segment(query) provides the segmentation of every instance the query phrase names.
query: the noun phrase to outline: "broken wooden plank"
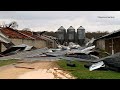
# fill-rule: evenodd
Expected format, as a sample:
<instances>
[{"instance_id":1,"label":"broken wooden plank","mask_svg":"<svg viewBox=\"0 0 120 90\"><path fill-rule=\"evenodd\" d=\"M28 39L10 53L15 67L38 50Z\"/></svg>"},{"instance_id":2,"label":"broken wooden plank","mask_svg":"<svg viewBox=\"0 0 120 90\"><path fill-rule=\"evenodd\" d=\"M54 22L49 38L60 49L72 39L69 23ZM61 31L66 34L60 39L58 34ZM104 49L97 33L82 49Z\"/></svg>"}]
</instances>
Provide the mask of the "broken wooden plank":
<instances>
[{"instance_id":1,"label":"broken wooden plank","mask_svg":"<svg viewBox=\"0 0 120 90\"><path fill-rule=\"evenodd\" d=\"M17 68L21 68L30 69L34 69L36 68L29 67L19 66L15 66Z\"/></svg>"}]
</instances>

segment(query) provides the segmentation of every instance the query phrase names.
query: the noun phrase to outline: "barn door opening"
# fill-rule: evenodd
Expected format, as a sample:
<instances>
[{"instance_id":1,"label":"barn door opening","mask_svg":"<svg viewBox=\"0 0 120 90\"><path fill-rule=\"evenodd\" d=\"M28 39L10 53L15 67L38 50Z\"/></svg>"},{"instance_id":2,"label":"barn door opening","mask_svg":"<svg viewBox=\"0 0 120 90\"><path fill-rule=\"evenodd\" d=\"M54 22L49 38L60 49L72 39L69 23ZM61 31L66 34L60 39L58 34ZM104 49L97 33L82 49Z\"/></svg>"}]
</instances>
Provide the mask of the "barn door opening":
<instances>
[{"instance_id":1,"label":"barn door opening","mask_svg":"<svg viewBox=\"0 0 120 90\"><path fill-rule=\"evenodd\" d=\"M115 38L113 39L114 45L113 44L114 53L116 53L120 52L120 37Z\"/></svg>"},{"instance_id":2,"label":"barn door opening","mask_svg":"<svg viewBox=\"0 0 120 90\"><path fill-rule=\"evenodd\" d=\"M105 42L105 48L106 52L110 53L111 55L112 53L112 40L110 39L106 39Z\"/></svg>"}]
</instances>

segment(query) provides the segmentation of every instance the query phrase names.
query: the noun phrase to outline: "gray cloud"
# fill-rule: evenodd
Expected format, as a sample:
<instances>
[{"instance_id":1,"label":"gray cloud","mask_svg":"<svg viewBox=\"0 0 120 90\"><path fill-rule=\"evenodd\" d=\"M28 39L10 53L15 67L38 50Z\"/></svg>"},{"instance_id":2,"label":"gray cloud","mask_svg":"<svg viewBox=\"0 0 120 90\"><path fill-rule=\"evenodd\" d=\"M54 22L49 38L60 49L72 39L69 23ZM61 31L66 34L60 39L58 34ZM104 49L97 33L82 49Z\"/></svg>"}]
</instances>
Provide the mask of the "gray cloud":
<instances>
[{"instance_id":1,"label":"gray cloud","mask_svg":"<svg viewBox=\"0 0 120 90\"><path fill-rule=\"evenodd\" d=\"M41 31L45 30L52 31L56 31L61 25L65 27L67 30L67 28L72 25L76 30L79 26L83 25L82 26L88 31L99 31L97 30L103 31L107 30L112 31L119 29L120 27L119 22L120 24L120 11L0 11L0 22L5 21L5 23L8 23L12 21L17 21L20 29L26 28L30 28L35 31ZM111 16L115 18L98 18L101 17L109 17Z\"/></svg>"}]
</instances>

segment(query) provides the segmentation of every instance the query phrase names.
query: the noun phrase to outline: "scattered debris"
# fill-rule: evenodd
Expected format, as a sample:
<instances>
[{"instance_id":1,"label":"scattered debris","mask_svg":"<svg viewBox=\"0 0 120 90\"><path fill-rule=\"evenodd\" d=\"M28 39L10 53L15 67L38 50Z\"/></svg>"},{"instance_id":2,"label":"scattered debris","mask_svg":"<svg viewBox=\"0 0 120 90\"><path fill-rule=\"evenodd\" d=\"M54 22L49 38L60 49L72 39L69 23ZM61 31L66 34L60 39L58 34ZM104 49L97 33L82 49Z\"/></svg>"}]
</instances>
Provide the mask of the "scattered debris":
<instances>
[{"instance_id":1,"label":"scattered debris","mask_svg":"<svg viewBox=\"0 0 120 90\"><path fill-rule=\"evenodd\" d=\"M34 69L36 68L29 67L19 66L15 66L13 67L20 68L30 69Z\"/></svg>"},{"instance_id":2,"label":"scattered debris","mask_svg":"<svg viewBox=\"0 0 120 90\"><path fill-rule=\"evenodd\" d=\"M24 44L22 44L20 45L12 46L6 50L0 53L1 55L6 56L15 54L21 51L28 51L33 49L37 49L35 47Z\"/></svg>"},{"instance_id":3,"label":"scattered debris","mask_svg":"<svg viewBox=\"0 0 120 90\"><path fill-rule=\"evenodd\" d=\"M95 39L93 38L88 42L86 44L87 47L92 46L93 46L93 43Z\"/></svg>"},{"instance_id":4,"label":"scattered debris","mask_svg":"<svg viewBox=\"0 0 120 90\"><path fill-rule=\"evenodd\" d=\"M72 53L74 54L70 53L72 54L67 54L66 57L72 57L82 59L88 59L86 60L90 59L94 59L92 60L97 59L98 59L98 57L93 55L88 55L84 53Z\"/></svg>"},{"instance_id":5,"label":"scattered debris","mask_svg":"<svg viewBox=\"0 0 120 90\"><path fill-rule=\"evenodd\" d=\"M70 61L68 63L67 61L67 66L74 67L76 67L76 65Z\"/></svg>"},{"instance_id":6,"label":"scattered debris","mask_svg":"<svg viewBox=\"0 0 120 90\"><path fill-rule=\"evenodd\" d=\"M0 30L0 41L4 42L5 43L10 43L11 42Z\"/></svg>"},{"instance_id":7,"label":"scattered debris","mask_svg":"<svg viewBox=\"0 0 120 90\"><path fill-rule=\"evenodd\" d=\"M81 47L81 46L72 42L70 42L69 45L70 49L77 49Z\"/></svg>"},{"instance_id":8,"label":"scattered debris","mask_svg":"<svg viewBox=\"0 0 120 90\"><path fill-rule=\"evenodd\" d=\"M100 62L93 64L89 67L89 70L92 71L99 68L104 67L105 67L104 63L105 62L101 61Z\"/></svg>"},{"instance_id":9,"label":"scattered debris","mask_svg":"<svg viewBox=\"0 0 120 90\"><path fill-rule=\"evenodd\" d=\"M89 46L91 47L86 47L86 48L81 50L81 52L86 53L91 50L92 50L96 47L94 46Z\"/></svg>"},{"instance_id":10,"label":"scattered debris","mask_svg":"<svg viewBox=\"0 0 120 90\"><path fill-rule=\"evenodd\" d=\"M24 51L28 51L34 48L35 50L35 47L24 44L20 44L20 45L13 46L13 48L16 47L16 48L23 47L24 49Z\"/></svg>"},{"instance_id":11,"label":"scattered debris","mask_svg":"<svg viewBox=\"0 0 120 90\"><path fill-rule=\"evenodd\" d=\"M12 47L0 53L2 55L7 56L18 53L20 51L24 49L24 47Z\"/></svg>"},{"instance_id":12,"label":"scattered debris","mask_svg":"<svg viewBox=\"0 0 120 90\"><path fill-rule=\"evenodd\" d=\"M87 65L83 65L87 68L89 68L90 72L91 71L101 68L105 70L110 70L120 72L120 53L116 53L116 54L102 58L95 61L92 61L91 64Z\"/></svg>"}]
</instances>

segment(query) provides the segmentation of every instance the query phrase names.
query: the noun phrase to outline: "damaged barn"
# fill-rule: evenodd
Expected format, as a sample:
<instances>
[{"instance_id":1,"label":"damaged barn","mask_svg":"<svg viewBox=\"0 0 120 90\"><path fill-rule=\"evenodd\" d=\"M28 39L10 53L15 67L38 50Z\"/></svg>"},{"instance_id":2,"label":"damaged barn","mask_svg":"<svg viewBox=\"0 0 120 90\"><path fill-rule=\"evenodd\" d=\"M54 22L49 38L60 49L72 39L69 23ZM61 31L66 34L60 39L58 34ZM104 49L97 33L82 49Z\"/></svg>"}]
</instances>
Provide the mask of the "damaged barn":
<instances>
[{"instance_id":1,"label":"damaged barn","mask_svg":"<svg viewBox=\"0 0 120 90\"><path fill-rule=\"evenodd\" d=\"M106 52L110 54L114 54L120 52L120 30L118 30L114 32L103 36L95 40L94 39L94 43L97 49L105 50Z\"/></svg>"},{"instance_id":2,"label":"damaged barn","mask_svg":"<svg viewBox=\"0 0 120 90\"><path fill-rule=\"evenodd\" d=\"M7 50L5 49L9 48L9 46L15 45L26 44L30 46L33 46L37 48L42 48L49 47L50 43L49 45L48 42L51 42L51 47L50 45L51 49L52 48L55 48L56 45L54 44L56 44L55 41L49 38L44 37L46 36L41 36L37 35L30 31L15 30L11 28L5 27L7 28L1 28L0 30L1 34L0 37L2 37L1 41L0 46L0 50L1 52ZM7 38L8 41L7 41L7 42L2 42L3 40L2 39L6 39ZM8 44L8 42L9 40L9 42L12 42Z\"/></svg>"}]
</instances>

